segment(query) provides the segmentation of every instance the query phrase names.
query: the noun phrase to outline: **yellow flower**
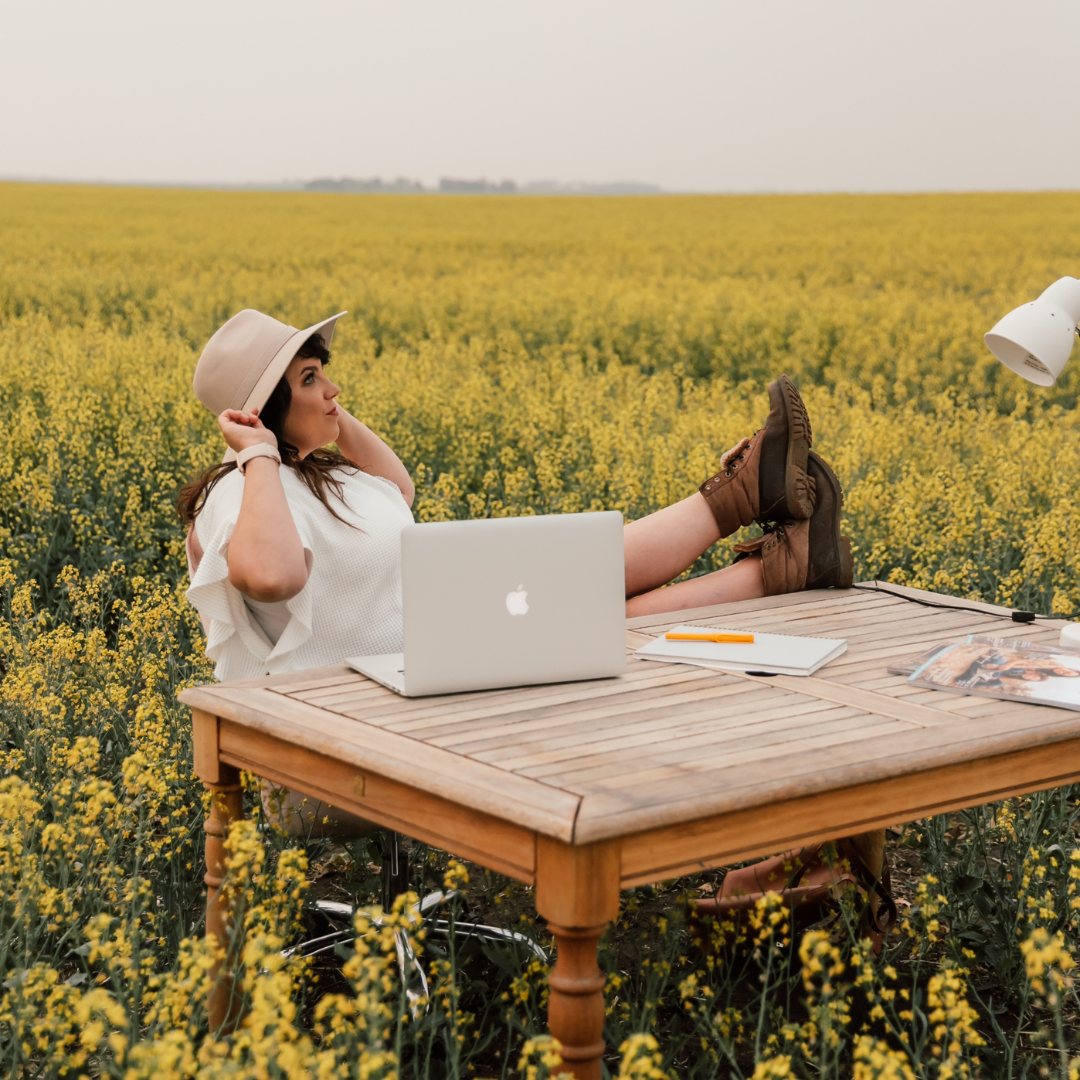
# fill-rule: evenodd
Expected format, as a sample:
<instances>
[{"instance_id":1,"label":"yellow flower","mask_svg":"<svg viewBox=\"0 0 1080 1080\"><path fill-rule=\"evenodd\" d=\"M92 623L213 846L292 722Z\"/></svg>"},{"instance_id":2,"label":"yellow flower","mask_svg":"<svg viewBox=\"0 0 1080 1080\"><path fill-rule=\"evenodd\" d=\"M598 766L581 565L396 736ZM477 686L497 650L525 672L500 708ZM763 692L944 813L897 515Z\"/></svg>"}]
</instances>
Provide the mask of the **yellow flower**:
<instances>
[{"instance_id":1,"label":"yellow flower","mask_svg":"<svg viewBox=\"0 0 1080 1080\"><path fill-rule=\"evenodd\" d=\"M455 859L450 859L448 866L443 878L444 888L448 891L454 890L469 882L469 875L468 870L465 865Z\"/></svg>"},{"instance_id":2,"label":"yellow flower","mask_svg":"<svg viewBox=\"0 0 1080 1080\"><path fill-rule=\"evenodd\" d=\"M779 1080L786 1077L792 1076L791 1059L790 1055L779 1055L760 1062L756 1065L751 1080Z\"/></svg>"}]
</instances>

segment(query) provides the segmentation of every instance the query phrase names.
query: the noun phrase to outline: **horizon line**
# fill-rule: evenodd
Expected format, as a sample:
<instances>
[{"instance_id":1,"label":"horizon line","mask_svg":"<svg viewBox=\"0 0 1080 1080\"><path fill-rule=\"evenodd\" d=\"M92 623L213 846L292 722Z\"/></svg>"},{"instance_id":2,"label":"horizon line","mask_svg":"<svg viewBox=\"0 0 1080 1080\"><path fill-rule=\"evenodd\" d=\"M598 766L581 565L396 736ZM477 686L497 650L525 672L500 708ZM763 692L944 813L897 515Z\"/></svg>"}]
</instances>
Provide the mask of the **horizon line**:
<instances>
[{"instance_id":1,"label":"horizon line","mask_svg":"<svg viewBox=\"0 0 1080 1080\"><path fill-rule=\"evenodd\" d=\"M529 191L522 188L512 191L446 191L435 188L401 191L330 191L308 190L304 186L311 181L244 182L81 179L15 175L0 175L0 184L20 184L30 186L57 186L236 192L284 193L317 196L364 195L385 196L389 195L499 198L666 198L684 196L765 196L876 195L1053 194L1080 194L1080 188L1038 187L1029 188L955 187L907 189L883 188L763 188L751 189L659 188L651 192L610 192L573 190ZM590 182L573 181L586 187L613 187L638 182L632 181Z\"/></svg>"}]
</instances>

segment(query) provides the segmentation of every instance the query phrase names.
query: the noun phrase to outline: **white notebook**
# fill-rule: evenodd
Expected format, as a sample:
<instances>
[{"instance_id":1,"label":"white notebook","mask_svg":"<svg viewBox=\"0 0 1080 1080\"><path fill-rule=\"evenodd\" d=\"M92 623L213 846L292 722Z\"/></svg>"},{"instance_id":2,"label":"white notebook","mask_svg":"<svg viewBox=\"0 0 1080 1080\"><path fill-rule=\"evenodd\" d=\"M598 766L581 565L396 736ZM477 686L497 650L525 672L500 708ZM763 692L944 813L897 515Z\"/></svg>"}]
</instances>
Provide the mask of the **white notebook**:
<instances>
[{"instance_id":1,"label":"white notebook","mask_svg":"<svg viewBox=\"0 0 1080 1080\"><path fill-rule=\"evenodd\" d=\"M636 651L634 655L641 659L688 664L735 672L808 676L847 650L847 640L763 633L744 629L692 626L684 625L673 628L672 633L754 633L754 643L719 643L703 641L668 640L662 635Z\"/></svg>"}]
</instances>

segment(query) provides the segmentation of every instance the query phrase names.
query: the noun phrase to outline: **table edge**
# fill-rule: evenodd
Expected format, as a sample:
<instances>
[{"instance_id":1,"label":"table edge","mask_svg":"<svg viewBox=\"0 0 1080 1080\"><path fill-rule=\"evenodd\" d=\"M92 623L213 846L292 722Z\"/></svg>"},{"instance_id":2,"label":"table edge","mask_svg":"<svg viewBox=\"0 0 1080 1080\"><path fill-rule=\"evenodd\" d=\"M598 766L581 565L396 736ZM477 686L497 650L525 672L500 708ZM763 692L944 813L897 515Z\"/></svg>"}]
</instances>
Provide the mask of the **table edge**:
<instances>
[{"instance_id":1,"label":"table edge","mask_svg":"<svg viewBox=\"0 0 1080 1080\"><path fill-rule=\"evenodd\" d=\"M364 746L303 727L297 720L310 712L314 717L323 710L282 696L279 703L259 697L272 691L238 687L255 698L256 705L230 699L236 689L223 684L186 688L176 696L183 704L264 734L279 735L283 726L303 735L303 746L315 753L381 774L406 786L426 790L459 805L471 807L554 838L570 842L581 801L580 796L533 779L506 772L498 768L355 720L339 717L343 722L365 726ZM292 714L293 719L274 714L275 704ZM490 777L490 787L481 783Z\"/></svg>"}]
</instances>

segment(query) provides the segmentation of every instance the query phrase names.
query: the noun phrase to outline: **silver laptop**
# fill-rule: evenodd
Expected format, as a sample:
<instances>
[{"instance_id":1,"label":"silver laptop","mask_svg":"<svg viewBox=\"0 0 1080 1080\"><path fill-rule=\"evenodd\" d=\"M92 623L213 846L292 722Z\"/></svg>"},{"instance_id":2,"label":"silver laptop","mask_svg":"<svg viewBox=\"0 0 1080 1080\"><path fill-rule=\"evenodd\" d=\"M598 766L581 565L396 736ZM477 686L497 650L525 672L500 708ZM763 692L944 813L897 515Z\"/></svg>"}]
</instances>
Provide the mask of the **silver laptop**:
<instances>
[{"instance_id":1,"label":"silver laptop","mask_svg":"<svg viewBox=\"0 0 1080 1080\"><path fill-rule=\"evenodd\" d=\"M419 524L405 527L401 535L403 590L403 653L350 657L345 661L356 670L406 697L617 676L626 669L625 592L622 516L618 511Z\"/></svg>"}]
</instances>

